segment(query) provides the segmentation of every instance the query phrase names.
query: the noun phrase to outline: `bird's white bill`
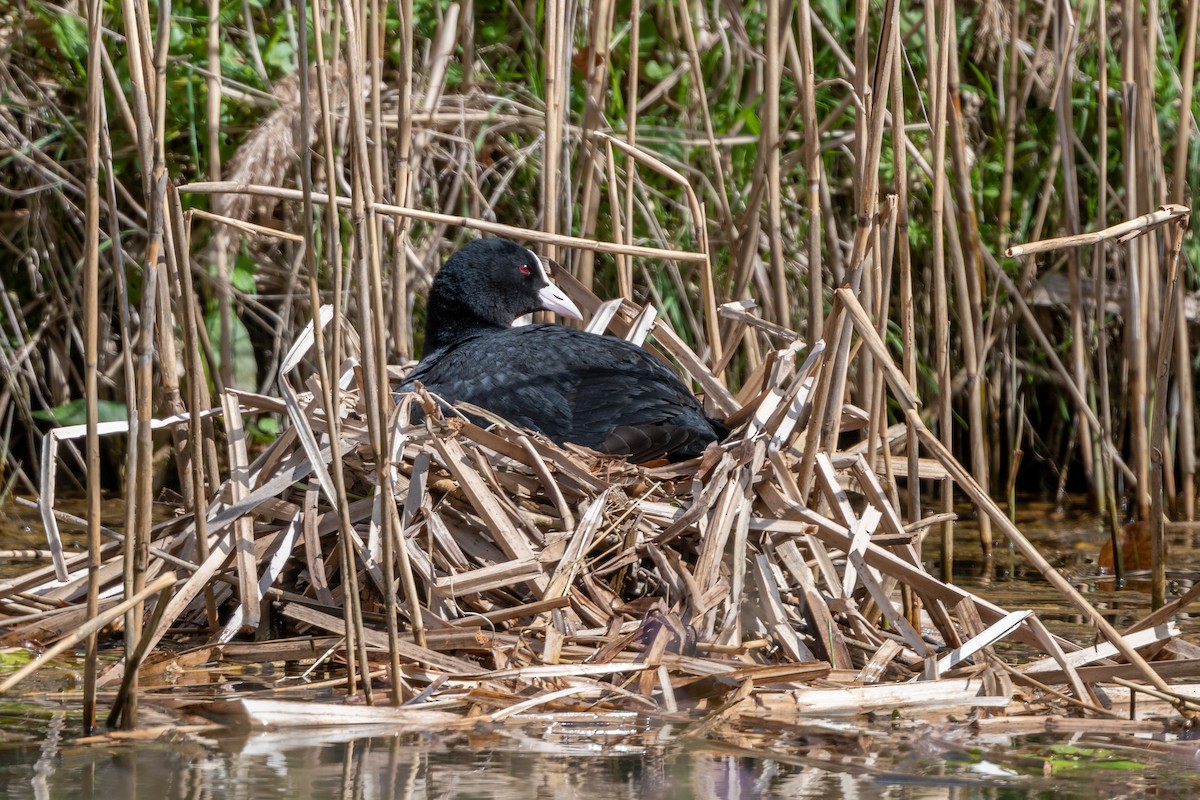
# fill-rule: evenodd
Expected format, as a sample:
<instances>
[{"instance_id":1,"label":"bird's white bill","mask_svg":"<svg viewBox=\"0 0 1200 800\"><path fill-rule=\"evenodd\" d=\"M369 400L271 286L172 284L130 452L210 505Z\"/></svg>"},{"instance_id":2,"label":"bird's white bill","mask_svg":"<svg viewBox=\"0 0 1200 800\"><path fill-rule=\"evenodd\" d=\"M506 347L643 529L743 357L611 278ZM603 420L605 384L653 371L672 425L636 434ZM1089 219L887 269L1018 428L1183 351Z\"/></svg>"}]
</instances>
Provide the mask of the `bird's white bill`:
<instances>
[{"instance_id":1,"label":"bird's white bill","mask_svg":"<svg viewBox=\"0 0 1200 800\"><path fill-rule=\"evenodd\" d=\"M582 321L582 314L574 302L560 289L552 283L549 283L538 292L538 295L542 309L556 313Z\"/></svg>"}]
</instances>

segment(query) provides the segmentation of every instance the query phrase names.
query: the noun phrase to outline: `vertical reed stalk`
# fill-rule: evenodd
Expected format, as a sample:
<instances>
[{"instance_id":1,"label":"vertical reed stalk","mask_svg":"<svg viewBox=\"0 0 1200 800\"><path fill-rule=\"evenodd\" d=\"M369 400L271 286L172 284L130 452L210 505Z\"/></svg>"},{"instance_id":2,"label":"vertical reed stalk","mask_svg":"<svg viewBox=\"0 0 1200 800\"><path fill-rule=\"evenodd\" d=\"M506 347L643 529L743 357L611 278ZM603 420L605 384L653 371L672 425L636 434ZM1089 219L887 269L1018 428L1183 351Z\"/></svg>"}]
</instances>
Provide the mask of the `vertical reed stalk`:
<instances>
[{"instance_id":1,"label":"vertical reed stalk","mask_svg":"<svg viewBox=\"0 0 1200 800\"><path fill-rule=\"evenodd\" d=\"M190 273L190 226L185 222L178 193L171 187L167 205L172 215L172 229L177 232L174 243L174 259L168 259L169 280L176 294L180 315L188 393L188 407L192 416L188 421L186 456L188 471L186 481L195 527L196 549L199 563L204 563L210 555L207 514L208 496L204 477L205 447L205 429L209 422L198 415L210 406L201 356L200 331L198 308ZM204 588L207 623L210 629L215 631L219 624L215 595L211 585Z\"/></svg>"},{"instance_id":2,"label":"vertical reed stalk","mask_svg":"<svg viewBox=\"0 0 1200 800\"><path fill-rule=\"evenodd\" d=\"M1166 176L1157 117L1156 77L1158 72L1159 0L1148 0L1143 19L1143 27L1139 32L1135 64L1138 82L1145 90L1141 95L1136 122L1139 147L1145 158L1145 167L1138 176L1142 183L1141 195L1148 213L1167 200ZM1162 262L1157 237L1140 237L1145 266L1144 279L1146 310L1145 345L1149 348L1157 346L1164 321L1163 312L1166 303L1164 278L1171 266ZM1160 454L1163 464L1163 487L1167 507L1175 508L1174 452L1169 448ZM1148 349L1146 378L1149 392L1170 392L1169 386L1151 383L1158 351ZM1150 407L1146 413L1147 436L1152 438ZM1154 457L1148 450L1154 446L1153 439L1149 438L1147 459ZM1147 401L1153 403L1153 394Z\"/></svg>"},{"instance_id":3,"label":"vertical reed stalk","mask_svg":"<svg viewBox=\"0 0 1200 800\"><path fill-rule=\"evenodd\" d=\"M544 56L545 133L542 175L542 229L549 233L561 233L559 214L564 147L563 134L566 122L566 84L569 79L569 65L567 61L567 34L565 30L566 0L546 0L544 10L543 50ZM555 261L559 259L558 246L551 243L544 248L547 256ZM585 285L591 286L590 276Z\"/></svg>"},{"instance_id":4,"label":"vertical reed stalk","mask_svg":"<svg viewBox=\"0 0 1200 800\"><path fill-rule=\"evenodd\" d=\"M1164 326L1174 325L1164 319L1165 291L1156 237L1144 236L1138 242L1143 257L1144 317L1145 377L1150 405L1144 416L1146 443L1147 484L1144 489L1150 496L1150 517L1153 546L1152 603L1157 610L1165 601L1165 540L1162 526L1163 492L1170 507L1174 505L1173 473L1164 476L1163 470L1174 470L1172 453L1157 436L1155 415L1160 401L1170 392L1167 380L1150 382L1160 371L1150 368L1161 361L1163 341L1160 335ZM1134 69L1139 86L1143 87L1134 117L1138 148L1145 159L1137 177L1141 184L1139 194L1146 212L1166 200L1165 178L1157 125L1155 88L1159 8L1157 0L1149 0L1142 16L1142 27L1136 30ZM1156 470L1158 478L1151 478L1150 473ZM1169 236L1166 240L1169 248L1173 244Z\"/></svg>"},{"instance_id":5,"label":"vertical reed stalk","mask_svg":"<svg viewBox=\"0 0 1200 800\"><path fill-rule=\"evenodd\" d=\"M810 343L816 342L822 332L824 321L823 274L821 242L822 236L822 220L821 185L824 181L815 100L816 85L812 33L812 11L808 0L799 0L797 12L798 47L801 72L796 78L801 107L801 120L804 132L803 161L807 186L806 199L807 221L807 281L808 285L807 336Z\"/></svg>"},{"instance_id":6,"label":"vertical reed stalk","mask_svg":"<svg viewBox=\"0 0 1200 800\"><path fill-rule=\"evenodd\" d=\"M142 302L135 345L134 393L129 442L131 469L127 478L127 532L125 549L124 586L127 598L136 594L144 587L152 522L153 447L151 423L153 412L158 266L164 240L163 221L163 193L165 189L164 156L160 140L164 119L160 113L163 78L157 67L166 63L165 43L160 37L157 54L153 58L148 48L151 37L146 3L134 7L132 0L125 0L123 7L131 83L135 98L137 141L143 177L143 187L149 220L149 240L143 268ZM126 614L125 649L126 668L135 674L126 676L131 688L130 699L121 715L120 724L126 728L135 728L137 719L137 666L135 656L142 631L142 609L139 603ZM169 26L161 26L160 35L169 33ZM173 331L166 331L163 337L173 337Z\"/></svg>"},{"instance_id":7,"label":"vertical reed stalk","mask_svg":"<svg viewBox=\"0 0 1200 800\"><path fill-rule=\"evenodd\" d=\"M854 16L854 67L852 78L854 93L860 104L853 121L854 126L853 157L856 180L865 179L868 141L868 112L876 105L878 98L871 96L869 90L871 84L868 27L869 4L863 0L856 0ZM861 190L854 193L854 209L856 220L856 232L855 245L857 250L859 238L857 233L863 230L866 211L864 201L866 192ZM891 24L891 15L884 14L885 24ZM851 258L851 269L856 268L856 261Z\"/></svg>"},{"instance_id":8,"label":"vertical reed stalk","mask_svg":"<svg viewBox=\"0 0 1200 800\"><path fill-rule=\"evenodd\" d=\"M1097 334L1097 377L1101 427L1097 438L1098 462L1103 467L1106 520L1114 553L1114 572L1119 585L1124 580L1124 567L1120 537L1120 524L1116 493L1116 468L1108 447L1113 441L1113 420L1108 359L1107 293L1108 279L1107 266L1109 247L1107 242L1100 242L1093 250L1093 281L1096 293L1095 314ZM1098 187L1096 228L1101 229L1107 226L1108 192L1108 56L1106 45L1098 48L1097 136L1099 151L1097 155L1097 172L1101 179ZM1101 0L1096 11L1098 42L1107 43L1107 0Z\"/></svg>"},{"instance_id":9,"label":"vertical reed stalk","mask_svg":"<svg viewBox=\"0 0 1200 800\"><path fill-rule=\"evenodd\" d=\"M208 174L211 180L220 180L222 171L220 148L220 130L222 95L220 0L209 0L207 77L206 75L206 113ZM217 278L216 282L220 330L219 353L219 369L224 385L232 385L232 318L231 275L225 243L229 240L225 235L215 235L211 244Z\"/></svg>"},{"instance_id":10,"label":"vertical reed stalk","mask_svg":"<svg viewBox=\"0 0 1200 800\"><path fill-rule=\"evenodd\" d=\"M142 301L135 344L135 379L136 391L129 440L133 456L134 473L127 486L127 502L133 509L133 524L126 535L125 591L128 598L144 589L150 530L152 525L151 512L153 498L152 429L154 382L154 320L157 308L158 271L155 266L161 241L161 227L152 235L151 244L143 269ZM126 670L135 670L135 658L142 632L142 607L138 605L131 608L126 618L125 653ZM133 729L136 725L138 706L138 680L135 674L130 681L130 695L120 722L122 728Z\"/></svg>"},{"instance_id":11,"label":"vertical reed stalk","mask_svg":"<svg viewBox=\"0 0 1200 800\"><path fill-rule=\"evenodd\" d=\"M1011 233L1011 209L1017 115L1017 91L1019 80L1019 47L1022 19L1018 0L1010 0L1006 8L1006 25L1007 49L1002 49L1003 58L997 68L997 83L1002 89L997 95L1004 121L1001 181L998 209L998 251L1003 252L1008 246ZM988 328L983 341L1001 341L1001 357L993 367L991 384L999 398L990 422L993 446L991 454L992 474L1000 474L1004 452L1001 445L1007 447L1008 476L1005 493L1010 513L1015 519L1015 484L1017 456L1017 427L1015 423L1017 384L1006 380L1012 373L1009 342L1014 338L1012 329L993 335L998 314L990 312ZM994 310L998 299L994 294L991 303ZM980 282L986 285L986 274Z\"/></svg>"},{"instance_id":12,"label":"vertical reed stalk","mask_svg":"<svg viewBox=\"0 0 1200 800\"><path fill-rule=\"evenodd\" d=\"M477 21L475 11L474 0L461 0L461 16L462 20L460 42L462 53L462 66L463 70L462 85L464 93L474 87L474 67L476 52L475 32Z\"/></svg>"},{"instance_id":13,"label":"vertical reed stalk","mask_svg":"<svg viewBox=\"0 0 1200 800\"><path fill-rule=\"evenodd\" d=\"M384 307L380 244L381 224L375 213L375 164L382 181L382 156L372 158L368 143L367 127L362 102L361 74L365 73L359 28L351 14L350 0L341 0L346 14L345 33L347 59L350 65L350 110L351 132L355 157L352 163L353 182L352 215L362 223L355 226L360 272L358 288L364 361L364 391L369 437L375 454L379 484L376 500L380 504L379 513L383 541L385 621L389 645L389 679L393 704L401 701L401 677L398 646L397 609L395 590L395 551L400 532L395 530L395 495L387 432L391 393L386 366L386 324L382 318ZM401 577L410 605L410 613L419 637L421 632L420 610L405 547L400 546L399 555L403 571ZM359 657L363 664L367 664L365 636L359 639ZM356 624L362 625L361 607L356 603ZM369 680L364 682L364 690L370 699ZM372 19L372 29L378 26Z\"/></svg>"},{"instance_id":14,"label":"vertical reed stalk","mask_svg":"<svg viewBox=\"0 0 1200 800\"><path fill-rule=\"evenodd\" d=\"M412 0L398 0L401 28L400 100L404 115L401 120L396 177L397 202L408 206L411 198L411 179L412 127L411 123L413 58L413 13ZM402 586L415 641L421 646L425 646L425 628L404 534L404 528L392 513L392 534L384 540L391 543L400 570ZM410 338L411 334L407 311L407 221L398 221L397 232L393 245L395 249L393 283L400 288L394 290L393 307L399 311L398 331L393 332L393 341L406 353L411 352ZM393 697L397 696L400 679L397 650L393 646L389 652L393 683ZM390 408L390 387L387 383L385 366L382 378L381 410L385 421L389 416L385 409ZM464 13L468 26L473 18L473 4L468 4ZM391 573L384 571L389 583L389 593L394 594ZM474 51L464 49L464 58L471 59ZM468 76L473 66L468 62L466 68ZM388 563L392 562L394 554L388 554ZM389 637L394 625L389 622ZM389 487L388 498L395 487ZM389 617L394 616L394 611L389 611Z\"/></svg>"},{"instance_id":15,"label":"vertical reed stalk","mask_svg":"<svg viewBox=\"0 0 1200 800\"><path fill-rule=\"evenodd\" d=\"M1157 610L1166 603L1166 559L1164 517L1162 511L1162 487L1164 462L1167 449L1166 426L1167 387L1170 375L1176 318L1174 305L1178 294L1175 290L1180 278L1179 271L1180 252L1189 220L1185 217L1166 230L1166 237L1168 249L1168 271L1165 296L1167 306L1164 315L1156 354L1155 389L1150 422L1150 466L1152 514L1150 520L1152 536L1152 606Z\"/></svg>"},{"instance_id":16,"label":"vertical reed stalk","mask_svg":"<svg viewBox=\"0 0 1200 800\"><path fill-rule=\"evenodd\" d=\"M891 79L891 68L878 66L890 63L892 49L899 41L893 33L899 21L897 0L888 0L885 6L883 26L880 34L879 61L874 69L869 62L870 49L866 41L858 41L867 37L866 3L861 1L856 18L862 22L856 33L856 46L855 85L861 93L859 100L859 114L864 121L861 127L863 140L855 166L856 182L855 204L857 217L849 267L843 281L858 295L867 293L862 286L878 205L878 169L881 156L884 123L887 113L886 100ZM842 402L848 371L852 330L848 320L844 320L835 335L835 354L831 360L835 366L825 390L830 395L821 424L821 444L832 451L837 447L842 411ZM873 75L875 83L860 83L857 77Z\"/></svg>"},{"instance_id":17,"label":"vertical reed stalk","mask_svg":"<svg viewBox=\"0 0 1200 800\"><path fill-rule=\"evenodd\" d=\"M1068 234L1076 234L1082 231L1078 178L1074 145L1073 98L1075 51L1077 41L1076 28L1069 6L1061 2L1055 16L1056 44L1060 68L1066 73L1059 76L1058 91L1053 100L1061 158L1064 215ZM1080 283L1080 259L1078 250L1072 249L1067 255L1068 279L1071 302L1071 350L1072 376L1079 389L1085 392L1090 383L1086 362L1085 339L1083 320L1083 295ZM1075 419L1082 467L1088 482L1098 499L1104 494L1098 489L1090 444L1093 434L1086 418L1080 416Z\"/></svg>"},{"instance_id":18,"label":"vertical reed stalk","mask_svg":"<svg viewBox=\"0 0 1200 800\"><path fill-rule=\"evenodd\" d=\"M413 8L413 0L397 0L400 26L399 45L398 127L394 181L394 202L402 208L411 204L412 156ZM394 218L391 314L392 321L391 338L393 346L401 357L410 357L412 353L411 328L408 312L408 295L409 291L407 258L409 224L408 217Z\"/></svg>"},{"instance_id":19,"label":"vertical reed stalk","mask_svg":"<svg viewBox=\"0 0 1200 800\"><path fill-rule=\"evenodd\" d=\"M984 366L986 359L983 323L981 243L973 193L970 184L970 166L966 151L966 134L962 117L957 57L949 59L949 84L947 88L949 132L955 179L954 187L959 213L956 220L961 224L961 236L955 237L955 220L951 220L949 227L954 246L952 262L957 292L959 321L968 406L967 432L973 476L983 489L991 492L986 435ZM979 536L983 558L991 558L993 545L990 520L986 515L979 518ZM956 29L951 25L949 47L951 52L958 53L958 43Z\"/></svg>"},{"instance_id":20,"label":"vertical reed stalk","mask_svg":"<svg viewBox=\"0 0 1200 800\"><path fill-rule=\"evenodd\" d=\"M89 619L95 618L99 610L101 526L100 459L98 427L99 283L100 196L99 191L100 145L105 107L100 63L103 44L101 38L103 3L99 0L87 0L88 39L87 95L86 213L84 251L84 338L86 425L86 477L88 536L88 573L87 614ZM86 645L82 728L84 735L90 735L96 726L97 633L87 636Z\"/></svg>"},{"instance_id":21,"label":"vertical reed stalk","mask_svg":"<svg viewBox=\"0 0 1200 800\"><path fill-rule=\"evenodd\" d=\"M910 388L914 393L918 390L917 374L914 306L911 253L909 238L909 219L906 121L904 102L904 71L905 55L903 45L898 44L891 60L892 79L890 87L892 151L896 198L896 240L899 280L899 295L898 299L902 342L902 368ZM919 473L919 440L915 428L906 422L907 483L909 520L921 519L921 499Z\"/></svg>"},{"instance_id":22,"label":"vertical reed stalk","mask_svg":"<svg viewBox=\"0 0 1200 800\"><path fill-rule=\"evenodd\" d=\"M151 70L150 61L144 52L145 42L138 23L141 17L141 10L135 4L135 0L122 0L122 12L130 86L133 97L134 120L136 127L136 143L142 168L143 194L147 201L151 194L151 175L149 167L153 163L154 149L152 142L153 120L147 86Z\"/></svg>"},{"instance_id":23,"label":"vertical reed stalk","mask_svg":"<svg viewBox=\"0 0 1200 800\"><path fill-rule=\"evenodd\" d=\"M1182 294L1185 288L1183 280L1176 282L1176 290L1181 294L1174 299L1178 317L1176 324L1176 360L1175 375L1179 396L1178 448L1182 494L1181 516L1187 520L1194 520L1196 513L1196 460L1195 407L1193 377L1191 366L1191 351ZM1198 29L1200 25L1200 0L1189 0L1185 24L1185 42L1180 62L1181 84L1179 119L1173 163L1173 177L1170 189L1170 203L1184 203L1190 140L1192 135L1192 114Z\"/></svg>"},{"instance_id":24,"label":"vertical reed stalk","mask_svg":"<svg viewBox=\"0 0 1200 800\"><path fill-rule=\"evenodd\" d=\"M949 359L949 317L945 253L945 183L946 127L950 46L949 42L954 5L948 0L926 5L926 29L929 35L930 63L937 66L929 75L929 94L933 110L932 180L931 221L935 368L938 384L937 417L940 440L947 449L952 449L951 381ZM951 581L953 566L953 523L944 523L941 527L942 579ZM949 514L953 509L953 482L946 478L941 485L941 511ZM935 13L940 14L935 32Z\"/></svg>"},{"instance_id":25,"label":"vertical reed stalk","mask_svg":"<svg viewBox=\"0 0 1200 800\"><path fill-rule=\"evenodd\" d=\"M335 466L331 471L336 497L332 499L337 509L339 524L338 552L343 584L343 617L346 634L347 693L352 696L357 693L360 669L364 686L369 684L370 665L359 657L362 637L361 614L356 615L357 569L354 557L354 540L344 473L338 467L342 457L341 393L337 377L340 371L344 312L342 287L343 283L335 180L328 180L329 201L325 209L325 235L321 238L327 250L324 261L331 265L334 279L331 352L327 360L324 351L324 340L319 317L320 297L315 253L310 226L306 224L306 262L309 279L310 304L314 311L315 343L322 390L321 395L328 426L331 461ZM325 29L322 0L312 0L318 91L321 115L322 146L326 175L335 175L331 103L329 93L328 67L324 52L324 36L337 28ZM309 127L308 58L305 11L302 3L299 8L302 47L301 51L302 139L307 142ZM302 147L302 184L304 188L306 219L312 219L312 175L310 147Z\"/></svg>"},{"instance_id":26,"label":"vertical reed stalk","mask_svg":"<svg viewBox=\"0 0 1200 800\"><path fill-rule=\"evenodd\" d=\"M886 328L890 318L889 309L891 278L894 263L896 196L891 192L885 197L886 207L880 215L881 219L886 216L887 236L883 237L880 230L882 224L876 223L872 251L876 256L871 284L873 293L868 299L867 310L876 324L876 331L882 340L886 340ZM867 441L868 445L868 463L872 469L877 469L881 461L889 473L888 482L894 491L894 484L891 474L891 454L887 434L887 416L883 370L883 365L879 360L868 357L867 362L871 367L869 378L870 393L867 397L869 417ZM891 69L890 63L885 67Z\"/></svg>"},{"instance_id":27,"label":"vertical reed stalk","mask_svg":"<svg viewBox=\"0 0 1200 800\"><path fill-rule=\"evenodd\" d=\"M1129 373L1129 406L1133 464L1137 484L1135 494L1138 519L1149 520L1150 498L1147 491L1149 463L1147 432L1147 393L1146 310L1143 302L1145 261L1142 237L1127 243L1126 355ZM1144 167L1137 137L1138 104L1142 102L1138 95L1138 86L1135 68L1136 33L1140 27L1138 20L1139 4L1127 3L1124 7L1124 29L1122 57L1122 95L1124 111L1122 135L1127 217L1142 213L1147 201L1140 197L1141 186L1136 173Z\"/></svg>"},{"instance_id":28,"label":"vertical reed stalk","mask_svg":"<svg viewBox=\"0 0 1200 800\"><path fill-rule=\"evenodd\" d=\"M178 295L187 374L188 402L192 415L187 424L186 460L188 480L183 483L190 491L185 492L196 522L196 551L201 565L209 556L208 520L205 515L208 502L204 486L204 429L207 423L199 417L199 412L209 407L208 386L204 382L197 332L197 309L192 290L191 249L183 219L173 217L176 239L174 249L175 270L168 280ZM205 79L205 126L208 133L208 171L210 180L221 180L221 0L210 0L208 31L208 75ZM217 231L210 243L212 259L216 265L218 313L221 317L221 364L213 372L221 371L221 383L227 386L232 375L232 323L229 299L228 227ZM204 588L204 606L210 628L215 631L218 625L216 597L210 585ZM171 213L180 211L178 194L172 193Z\"/></svg>"},{"instance_id":29,"label":"vertical reed stalk","mask_svg":"<svg viewBox=\"0 0 1200 800\"><path fill-rule=\"evenodd\" d=\"M999 243L998 248L1001 253L1007 248L1011 234L1012 191L1017 121L1020 115L1017 92L1020 60L1018 48L1021 40L1021 20L1025 17L1020 12L1020 0L1010 0L1008 15L1009 29L1007 33L1008 39L1006 93L1004 97L1004 147L998 217Z\"/></svg>"},{"instance_id":30,"label":"vertical reed stalk","mask_svg":"<svg viewBox=\"0 0 1200 800\"><path fill-rule=\"evenodd\" d=\"M641 5L640 0L631 0L631 25L629 37L630 54L626 103L626 140L631 151L637 146L637 110L639 94L638 90L640 71L640 27ZM634 186L636 174L635 161L628 155L626 161L624 204L624 231L626 244L634 244L633 224L634 216ZM617 259L617 277L620 296L632 301L633 273L633 260L631 256L619 255Z\"/></svg>"},{"instance_id":31,"label":"vertical reed stalk","mask_svg":"<svg viewBox=\"0 0 1200 800\"><path fill-rule=\"evenodd\" d=\"M781 14L781 0L766 0L767 12L765 36L764 93L764 121L761 132L762 148L761 158L765 159L766 169L768 210L767 233L775 305L779 323L791 326L788 286L782 239L782 202L780 136L780 91L782 79L782 60L780 52L780 40L786 29Z\"/></svg>"},{"instance_id":32,"label":"vertical reed stalk","mask_svg":"<svg viewBox=\"0 0 1200 800\"><path fill-rule=\"evenodd\" d=\"M389 458L391 452L388 421L391 398L387 367L387 348L388 330L383 280L383 219L368 212L371 223L370 298L368 321L374 332L366 341L374 345L374 371L368 374L368 386L374 385L376 396L374 402L367 401L368 414L377 427L371 434L373 444L378 443L380 522L384 581L386 585L383 592L385 627L389 643L388 675L391 703L398 706L403 701L401 668L398 649L398 606L395 588L395 565L397 554L407 555L396 513L394 471ZM367 62L371 76L370 97L370 135L363 137L363 144L368 147L370 175L364 182L368 190L366 196L373 201L377 192L386 192L387 186L384 180L385 141L383 136L382 73L384 52L381 41L386 23L386 8L379 0L369 0L369 18L364 25L367 30ZM415 620L420 620L420 607L414 603L409 610Z\"/></svg>"},{"instance_id":33,"label":"vertical reed stalk","mask_svg":"<svg viewBox=\"0 0 1200 800\"><path fill-rule=\"evenodd\" d=\"M723 161L717 148L713 121L710 112L702 65L693 27L693 19L688 0L679 0L677 9L680 16L681 27L691 69L690 82L699 105L705 131L711 163L716 181L718 215L730 252L738 252L739 237L733 219ZM776 308L777 315L785 312Z\"/></svg>"},{"instance_id":34,"label":"vertical reed stalk","mask_svg":"<svg viewBox=\"0 0 1200 800\"><path fill-rule=\"evenodd\" d=\"M609 53L615 7L613 0L597 0L591 7L589 23L589 44L584 53L586 57L584 110L581 129L579 167L579 235L590 238L595 235L599 219L601 167L604 157L595 137L590 135L603 124L608 95ZM576 277L587 287L593 284L595 252L590 251L579 252L576 262Z\"/></svg>"},{"instance_id":35,"label":"vertical reed stalk","mask_svg":"<svg viewBox=\"0 0 1200 800\"><path fill-rule=\"evenodd\" d=\"M125 491L124 528L126 532L122 555L124 596L128 598L136 595L134 571L138 504L134 478L137 474L140 438L136 435L140 409L140 384L134 341L130 336L131 330L127 329L123 331L128 368L130 433L125 465ZM126 49L136 125L135 140L142 169L143 198L150 198L150 173L148 166L152 161L150 142L152 134L141 51L141 39L136 21L137 13L131 0L122 0L122 11L126 40ZM125 615L124 656L127 664L131 662L137 644L139 619L132 607ZM125 316L129 320L131 309L126 305ZM145 318L140 316L141 324L145 325ZM136 714L136 698L133 710Z\"/></svg>"},{"instance_id":36,"label":"vertical reed stalk","mask_svg":"<svg viewBox=\"0 0 1200 800\"><path fill-rule=\"evenodd\" d=\"M878 167L881 154L883 123L886 113L886 103L873 100L887 97L891 78L891 68L875 70L875 85L859 83L857 77L871 74L867 43L859 42L854 49L859 62L853 65L859 112L866 120L863 126L865 144L855 165L857 221L849 268L843 282L855 295L859 294L878 202ZM818 428L809 431L799 469L797 483L803 496L807 496L811 488L812 470L817 450L823 448L835 448L839 433L850 354L852 326L844 315L831 315L826 322L825 337L832 343L833 351L822 366L822 375L812 417ZM892 48L896 41L891 29L897 22L897 8L894 0L889 0L885 12L883 29L880 35L880 64L890 63ZM858 9L859 26L856 37L867 37L865 2Z\"/></svg>"},{"instance_id":37,"label":"vertical reed stalk","mask_svg":"<svg viewBox=\"0 0 1200 800\"><path fill-rule=\"evenodd\" d=\"M369 21L362 23L367 32L367 43L366 58L371 80L369 91L370 113L369 153L371 182L378 192L386 192L387 185L384 180L384 170L385 142L382 125L383 110L382 95L384 49L381 41L386 21L386 10L381 11L381 0L369 0ZM382 241L382 220L376 219L378 229L375 235L378 240ZM380 305L375 308L381 314L385 312L384 306Z\"/></svg>"},{"instance_id":38,"label":"vertical reed stalk","mask_svg":"<svg viewBox=\"0 0 1200 800\"><path fill-rule=\"evenodd\" d=\"M381 378L385 368L379 316L372 310L383 309L377 220L374 209L375 200L365 110L362 99L365 93L362 81L366 68L360 34L361 9L352 4L356 0L340 0L349 83L349 103L351 154L351 220L354 233L354 251L356 284L363 363L363 397L365 402L368 434L376 459L380 489L376 496L376 503L394 502L385 433L386 419L380 401L386 382ZM362 630L362 599L358 584L357 565L352 556L353 571L348 575L355 626ZM391 514L382 512L381 507L379 515L385 543L391 539ZM396 649L395 614L389 614L389 650L394 656ZM368 664L365 635L359 635L358 654L365 671ZM369 678L364 674L363 691L368 703L374 702ZM389 674L393 693L399 693L397 672ZM390 581L383 591L394 603L394 594Z\"/></svg>"}]
</instances>

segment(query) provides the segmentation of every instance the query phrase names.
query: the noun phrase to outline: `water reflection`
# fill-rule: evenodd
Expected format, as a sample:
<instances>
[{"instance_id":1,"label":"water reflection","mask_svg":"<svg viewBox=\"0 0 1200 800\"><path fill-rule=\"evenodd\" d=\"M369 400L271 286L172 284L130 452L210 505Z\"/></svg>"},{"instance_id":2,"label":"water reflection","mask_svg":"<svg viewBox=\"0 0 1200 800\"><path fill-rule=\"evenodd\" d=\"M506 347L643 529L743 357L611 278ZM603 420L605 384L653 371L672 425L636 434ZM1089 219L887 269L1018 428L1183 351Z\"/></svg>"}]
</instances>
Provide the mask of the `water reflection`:
<instances>
[{"instance_id":1,"label":"water reflection","mask_svg":"<svg viewBox=\"0 0 1200 800\"><path fill-rule=\"evenodd\" d=\"M1024 756L1013 738L973 737L962 729L910 727L903 731L861 729L858 736L788 735L771 740L747 738L742 744L687 738L680 729L650 728L632 717L628 726L492 728L466 733L399 734L384 727L241 733L213 731L127 745L82 746L69 742L78 721L61 710L50 715L42 738L0 745L0 799L149 798L156 800L236 800L275 797L310 800L601 798L608 800L741 800L745 798L990 798L1162 796L1198 796L1200 776L1166 762L1144 763L1139 772L1056 780L1040 777L1037 756ZM1032 759L1035 769L1018 769L1018 761Z\"/></svg>"},{"instance_id":2,"label":"water reflection","mask_svg":"<svg viewBox=\"0 0 1200 800\"><path fill-rule=\"evenodd\" d=\"M378 800L440 798L493 798L500 800L533 798L676 799L928 797L937 777L925 778L923 789L898 774L892 781L868 767L830 763L824 767L721 753L716 743L686 742L668 728L646 733L609 730L576 735L560 730L505 730L447 736L434 730L425 735L395 734L383 728L229 734L117 746L76 746L65 741L65 714L52 718L46 738L35 744L0 748L0 798L144 798L189 800L282 797L298 800ZM942 785L936 796L965 796ZM981 789L977 779L965 783Z\"/></svg>"}]
</instances>

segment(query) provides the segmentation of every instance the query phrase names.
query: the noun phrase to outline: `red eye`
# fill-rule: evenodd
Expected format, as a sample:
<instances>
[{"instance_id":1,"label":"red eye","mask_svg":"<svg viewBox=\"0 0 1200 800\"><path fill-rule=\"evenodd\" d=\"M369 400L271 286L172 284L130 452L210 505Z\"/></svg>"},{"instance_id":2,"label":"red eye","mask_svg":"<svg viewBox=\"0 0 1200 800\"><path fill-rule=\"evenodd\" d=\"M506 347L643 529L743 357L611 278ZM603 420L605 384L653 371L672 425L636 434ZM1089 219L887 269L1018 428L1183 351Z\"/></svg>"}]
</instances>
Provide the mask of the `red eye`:
<instances>
[{"instance_id":1,"label":"red eye","mask_svg":"<svg viewBox=\"0 0 1200 800\"><path fill-rule=\"evenodd\" d=\"M531 274L532 271L529 265L525 264L521 264L518 268L521 273L527 275Z\"/></svg>"}]
</instances>

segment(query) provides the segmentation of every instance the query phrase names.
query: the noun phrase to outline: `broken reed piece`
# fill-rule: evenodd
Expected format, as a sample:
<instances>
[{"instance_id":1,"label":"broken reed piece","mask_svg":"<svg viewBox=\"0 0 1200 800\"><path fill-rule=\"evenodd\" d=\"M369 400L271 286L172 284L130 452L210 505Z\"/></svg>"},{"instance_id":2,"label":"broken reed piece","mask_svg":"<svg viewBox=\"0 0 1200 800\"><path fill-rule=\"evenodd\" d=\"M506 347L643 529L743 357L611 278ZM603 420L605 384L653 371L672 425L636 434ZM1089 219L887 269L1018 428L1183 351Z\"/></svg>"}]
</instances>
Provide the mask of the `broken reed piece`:
<instances>
[{"instance_id":1,"label":"broken reed piece","mask_svg":"<svg viewBox=\"0 0 1200 800\"><path fill-rule=\"evenodd\" d=\"M1190 208L1180 204L1171 203L1161 206L1158 210L1117 224L1098 231L1048 239L1010 246L1005 251L1005 255L1011 259L1064 249L1081 247L1115 239L1120 242L1125 242L1133 238L1153 231L1173 221L1186 219L1190 214Z\"/></svg>"},{"instance_id":2,"label":"broken reed piece","mask_svg":"<svg viewBox=\"0 0 1200 800\"><path fill-rule=\"evenodd\" d=\"M970 496L978 508L988 515L1001 533L1007 537L1022 554L1067 600L1084 614L1107 640L1115 646L1124 658L1137 667L1142 677L1162 693L1170 692L1170 686L1121 635L1112 625L1041 553L1020 531L982 489L967 470L925 425L915 404L903 404L907 382L903 380L902 385L891 387L909 422L917 432L923 446L943 464L961 490ZM835 294L847 307L858 332L875 353L884 353L884 347L855 297L847 289L838 289ZM899 379L899 371L884 368L889 381Z\"/></svg>"}]
</instances>

